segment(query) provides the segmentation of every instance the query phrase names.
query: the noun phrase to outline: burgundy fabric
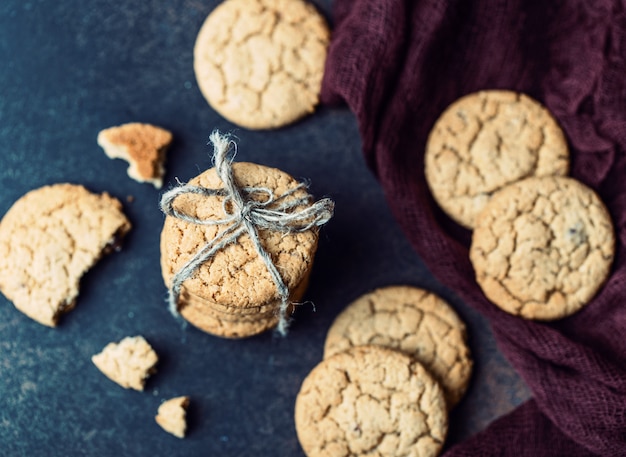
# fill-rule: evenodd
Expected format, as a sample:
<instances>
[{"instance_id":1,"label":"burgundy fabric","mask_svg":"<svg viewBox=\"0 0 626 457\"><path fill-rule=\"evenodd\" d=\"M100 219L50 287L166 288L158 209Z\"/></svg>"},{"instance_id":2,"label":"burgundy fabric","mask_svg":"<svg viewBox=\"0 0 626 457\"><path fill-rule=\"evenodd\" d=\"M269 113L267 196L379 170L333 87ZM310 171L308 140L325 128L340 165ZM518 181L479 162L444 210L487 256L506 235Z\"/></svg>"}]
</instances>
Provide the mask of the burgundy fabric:
<instances>
[{"instance_id":1,"label":"burgundy fabric","mask_svg":"<svg viewBox=\"0 0 626 457\"><path fill-rule=\"evenodd\" d=\"M357 116L365 159L381 183L394 214L412 244L434 275L489 319L500 348L533 391L533 399L471 439L450 449L445 456L626 456L626 1L612 0L334 0L334 30L325 73L322 98L325 103L345 102ZM443 109L462 95L478 90L498 88L524 92L545 104L557 118L569 139L572 158L571 175L595 189L610 209L617 233L617 251L610 278L592 302L574 316L552 323L529 322L504 313L487 301L476 283L468 256L470 232L457 226L435 206L424 179L423 152L428 132Z\"/></svg>"}]
</instances>

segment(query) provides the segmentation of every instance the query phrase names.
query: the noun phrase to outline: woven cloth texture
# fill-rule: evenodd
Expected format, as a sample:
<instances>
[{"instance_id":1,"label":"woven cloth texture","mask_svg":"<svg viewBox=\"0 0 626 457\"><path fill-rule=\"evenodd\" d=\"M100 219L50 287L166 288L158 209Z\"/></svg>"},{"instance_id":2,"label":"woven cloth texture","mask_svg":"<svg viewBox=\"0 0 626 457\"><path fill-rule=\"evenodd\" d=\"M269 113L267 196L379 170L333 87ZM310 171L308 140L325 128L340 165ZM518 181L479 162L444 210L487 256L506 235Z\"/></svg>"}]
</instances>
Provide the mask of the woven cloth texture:
<instances>
[{"instance_id":1,"label":"woven cloth texture","mask_svg":"<svg viewBox=\"0 0 626 457\"><path fill-rule=\"evenodd\" d=\"M414 248L437 279L457 293L467 303L489 319L500 349L532 390L533 398L467 441L451 447L445 456L626 456L626 2L614 0L335 0L333 4L334 28L322 89L322 101L327 104L346 103L357 117L365 161L380 182L393 213ZM424 176L424 149L429 131L440 114L453 101L466 94L483 89L506 89L524 92L544 104L556 118L567 136L572 156L570 175L594 189L606 204L614 222L617 241L615 261L605 286L584 309L568 318L549 323L527 321L502 312L485 298L474 278L468 252L472 233L454 223L440 211L430 195Z\"/></svg>"}]
</instances>

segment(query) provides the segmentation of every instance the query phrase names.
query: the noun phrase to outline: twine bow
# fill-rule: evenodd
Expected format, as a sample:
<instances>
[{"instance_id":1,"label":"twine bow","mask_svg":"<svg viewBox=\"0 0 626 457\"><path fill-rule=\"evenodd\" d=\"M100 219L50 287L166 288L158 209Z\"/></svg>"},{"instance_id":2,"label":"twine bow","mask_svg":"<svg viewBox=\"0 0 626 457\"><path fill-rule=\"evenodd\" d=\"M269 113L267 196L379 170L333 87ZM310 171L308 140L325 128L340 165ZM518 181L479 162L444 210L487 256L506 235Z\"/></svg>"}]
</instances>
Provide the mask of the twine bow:
<instances>
[{"instance_id":1,"label":"twine bow","mask_svg":"<svg viewBox=\"0 0 626 457\"><path fill-rule=\"evenodd\" d=\"M223 225L227 227L203 247L173 276L168 294L169 308L173 315L178 316L177 306L183 282L192 276L199 267L218 252L238 239L243 234L248 234L258 254L263 261L277 289L281 302L279 308L279 321L276 329L282 336L286 335L288 324L286 313L289 306L289 290L269 255L261 244L257 229L264 229L287 233L301 232L323 225L333 216L334 202L327 198L312 203L312 196L307 193L301 197L292 198L296 192L307 188L303 182L277 197L271 188L263 187L247 187L239 188L234 181L232 166L236 145L229 137L215 131L209 136L214 148L213 158L217 174L224 184L224 189L213 189L189 185L181 185L164 193L161 200L161 209L167 215L198 225ZM224 217L220 219L202 219L189 215L174 208L173 204L177 197L184 194L196 194L205 197L223 196Z\"/></svg>"}]
</instances>

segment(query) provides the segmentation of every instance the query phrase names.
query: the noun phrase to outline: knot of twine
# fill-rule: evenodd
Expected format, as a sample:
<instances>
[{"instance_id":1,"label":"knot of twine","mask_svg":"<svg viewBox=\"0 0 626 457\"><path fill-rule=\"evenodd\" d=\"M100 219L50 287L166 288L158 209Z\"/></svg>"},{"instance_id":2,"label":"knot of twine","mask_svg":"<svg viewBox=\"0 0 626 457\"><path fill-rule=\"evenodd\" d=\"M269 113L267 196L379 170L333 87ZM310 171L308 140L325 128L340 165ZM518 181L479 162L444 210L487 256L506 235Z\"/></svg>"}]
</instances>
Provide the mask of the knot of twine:
<instances>
[{"instance_id":1,"label":"knot of twine","mask_svg":"<svg viewBox=\"0 0 626 457\"><path fill-rule=\"evenodd\" d=\"M302 189L306 189L306 185L301 183L279 196L275 195L272 189L265 187L237 187L233 176L232 163L236 150L236 144L230 137L215 131L209 136L214 148L213 159L217 174L224 184L224 189L212 189L184 184L165 192L160 203L162 211L167 215L198 225L222 225L227 227L205 245L173 276L168 293L168 301L170 312L175 316L179 316L177 306L183 282L191 277L198 268L218 252L236 241L242 234L247 233L259 256L263 261L277 289L281 302L279 308L279 321L276 329L282 336L286 335L288 325L287 312L289 305L289 290L269 255L262 246L257 229L264 229L287 233L303 232L327 223L333 215L334 202L327 198L312 203L312 196L307 193L300 197L289 198ZM173 205L176 198L184 194L194 194L206 197L225 197L222 204L225 216L221 219L200 219L175 209Z\"/></svg>"}]
</instances>

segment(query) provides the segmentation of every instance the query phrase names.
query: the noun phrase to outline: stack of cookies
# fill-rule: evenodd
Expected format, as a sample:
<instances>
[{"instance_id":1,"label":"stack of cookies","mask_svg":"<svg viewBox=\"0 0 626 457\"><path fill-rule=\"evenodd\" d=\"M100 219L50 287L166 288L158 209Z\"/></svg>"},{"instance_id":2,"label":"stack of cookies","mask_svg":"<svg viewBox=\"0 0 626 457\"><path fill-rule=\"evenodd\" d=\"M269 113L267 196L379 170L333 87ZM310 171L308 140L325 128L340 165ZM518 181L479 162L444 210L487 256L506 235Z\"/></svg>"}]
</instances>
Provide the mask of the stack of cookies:
<instances>
[{"instance_id":1,"label":"stack of cookies","mask_svg":"<svg viewBox=\"0 0 626 457\"><path fill-rule=\"evenodd\" d=\"M442 448L447 431L448 410L457 404L467 389L472 369L472 362L466 340L465 326L450 306L438 296L418 288L407 286L393 286L375 290L354 301L338 316L328 332L324 350L324 360L314 368L304 381L296 401L295 412L296 429L303 449L309 457L325 455L437 456Z\"/></svg>"},{"instance_id":2,"label":"stack of cookies","mask_svg":"<svg viewBox=\"0 0 626 457\"><path fill-rule=\"evenodd\" d=\"M179 313L188 321L203 331L226 338L238 338L251 336L276 327L290 310L280 310L283 301L275 281L249 233L244 231L231 243L219 247L213 255L201 262L183 283L175 305ZM233 217L233 203L224 191L224 185L215 168L211 168L190 181L186 186L214 190L213 196L190 192L180 195L173 203L173 210L185 217L166 216L161 236L161 268L166 285L171 288L174 276L189 264L213 242L235 228L235 220L219 225L211 221L227 221ZM318 226L313 225L305 229L294 231L279 231L264 227L257 227L258 239L263 249L275 267L289 292L289 303L297 302L303 295L308 284L318 240ZM232 167L233 177L238 188L249 191L249 197L264 204L264 210L270 211L279 204L289 206L290 202L306 200L310 197L302 186L291 176L280 170L250 163L233 163ZM197 221L190 222L189 217Z\"/></svg>"},{"instance_id":3,"label":"stack of cookies","mask_svg":"<svg viewBox=\"0 0 626 457\"><path fill-rule=\"evenodd\" d=\"M437 121L428 139L425 157L425 174L434 199L447 214L458 223L473 231L470 257L478 282L486 296L495 304L509 313L530 319L551 320L565 317L579 310L593 298L608 277L615 251L615 238L611 217L599 196L579 181L566 177L569 166L569 154L565 137L555 120L543 106L525 95L507 91L483 91L463 97L451 105Z\"/></svg>"}]
</instances>

